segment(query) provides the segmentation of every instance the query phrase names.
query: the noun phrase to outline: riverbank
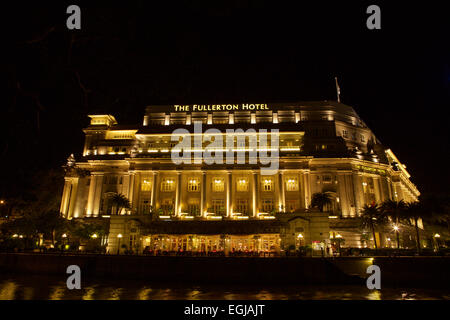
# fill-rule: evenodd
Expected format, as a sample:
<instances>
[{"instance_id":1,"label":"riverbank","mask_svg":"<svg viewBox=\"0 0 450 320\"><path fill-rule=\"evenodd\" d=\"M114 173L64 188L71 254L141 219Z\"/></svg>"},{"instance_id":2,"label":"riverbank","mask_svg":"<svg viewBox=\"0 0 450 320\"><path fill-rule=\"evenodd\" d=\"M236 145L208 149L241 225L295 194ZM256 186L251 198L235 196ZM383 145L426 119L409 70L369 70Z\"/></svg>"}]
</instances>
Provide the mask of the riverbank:
<instances>
[{"instance_id":1,"label":"riverbank","mask_svg":"<svg viewBox=\"0 0 450 320\"><path fill-rule=\"evenodd\" d=\"M340 258L277 258L203 257L161 257L105 255L72 255L17 253L0 253L0 271L31 274L66 275L67 265L78 265L81 269L83 277L92 278L110 278L164 281L172 281L206 283L287 284L348 285L364 285L367 277L366 270L369 265L374 264L380 267L382 285L415 287L433 287L446 288L450 287L450 257L388 257L362 258L358 257Z\"/></svg>"}]
</instances>

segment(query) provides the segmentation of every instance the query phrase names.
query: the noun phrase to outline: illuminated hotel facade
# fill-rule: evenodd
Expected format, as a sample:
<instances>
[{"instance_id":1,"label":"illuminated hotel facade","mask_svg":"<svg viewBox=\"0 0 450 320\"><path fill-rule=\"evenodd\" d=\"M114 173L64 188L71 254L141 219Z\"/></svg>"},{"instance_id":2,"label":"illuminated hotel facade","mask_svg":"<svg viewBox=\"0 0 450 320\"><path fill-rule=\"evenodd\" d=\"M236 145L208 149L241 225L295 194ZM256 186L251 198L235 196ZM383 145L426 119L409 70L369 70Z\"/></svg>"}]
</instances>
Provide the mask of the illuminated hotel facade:
<instances>
[{"instance_id":1,"label":"illuminated hotel facade","mask_svg":"<svg viewBox=\"0 0 450 320\"><path fill-rule=\"evenodd\" d=\"M61 211L66 218L110 219L108 250L112 253L128 250L141 253L144 249L154 252L165 251L221 252L226 255L236 252L279 253L308 245L317 254L327 251L331 239L337 235L346 239L346 246L361 247L361 235L356 226L356 218L365 204L376 203L391 199L409 202L417 200L419 193L406 170L391 150L384 147L351 107L337 102L324 101L318 102L267 104L188 105L148 106L141 126L119 125L113 115L90 115L91 123L85 130L85 143L82 157L78 162L73 158L69 159L61 205ZM180 141L192 141L192 152L181 162L175 162L171 152L178 148ZM321 212L310 205L314 193L327 193L331 201ZM211 157L217 153L205 154L209 144L221 138L223 146L213 150L223 153L223 163L211 163ZM114 194L121 194L130 200L131 209L120 209L112 199ZM274 165L275 158L277 163L274 171L264 172L264 168ZM195 158L199 153L202 159Z\"/></svg>"}]
</instances>

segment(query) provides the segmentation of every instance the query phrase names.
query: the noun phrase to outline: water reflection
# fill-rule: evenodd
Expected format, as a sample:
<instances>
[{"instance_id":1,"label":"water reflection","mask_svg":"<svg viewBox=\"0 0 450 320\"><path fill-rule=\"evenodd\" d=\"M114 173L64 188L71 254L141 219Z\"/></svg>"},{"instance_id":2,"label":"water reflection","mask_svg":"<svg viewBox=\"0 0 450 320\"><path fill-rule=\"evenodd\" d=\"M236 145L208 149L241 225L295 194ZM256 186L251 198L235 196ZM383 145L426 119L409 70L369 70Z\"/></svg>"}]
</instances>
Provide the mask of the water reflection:
<instances>
[{"instance_id":1,"label":"water reflection","mask_svg":"<svg viewBox=\"0 0 450 320\"><path fill-rule=\"evenodd\" d=\"M15 293L18 286L15 282L11 281L6 281L2 283L0 289L0 299L3 300L14 300L15 298Z\"/></svg>"},{"instance_id":2,"label":"water reflection","mask_svg":"<svg viewBox=\"0 0 450 320\"><path fill-rule=\"evenodd\" d=\"M179 283L167 284L149 283L145 281L119 280L90 280L82 281L82 290L68 290L64 279L45 276L19 275L8 275L2 274L0 278L0 300L67 300L72 299L81 300L172 300L176 299L191 300L234 300L238 299L259 300L286 300L290 299L299 300L348 300L352 299L365 300L397 300L450 299L450 290L420 290L385 288L378 290L370 290L362 286L274 286L270 287L233 285L222 286L216 285L184 285Z\"/></svg>"}]
</instances>

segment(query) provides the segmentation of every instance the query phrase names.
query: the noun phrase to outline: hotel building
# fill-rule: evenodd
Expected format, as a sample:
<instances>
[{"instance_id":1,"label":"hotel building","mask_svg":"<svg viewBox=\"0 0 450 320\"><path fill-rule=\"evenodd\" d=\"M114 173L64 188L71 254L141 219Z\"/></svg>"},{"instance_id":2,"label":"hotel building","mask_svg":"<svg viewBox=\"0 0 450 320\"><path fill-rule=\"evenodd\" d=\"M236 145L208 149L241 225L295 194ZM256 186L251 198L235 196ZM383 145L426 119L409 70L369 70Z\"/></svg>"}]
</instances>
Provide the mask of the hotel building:
<instances>
[{"instance_id":1,"label":"hotel building","mask_svg":"<svg viewBox=\"0 0 450 320\"><path fill-rule=\"evenodd\" d=\"M336 236L345 238L347 246L362 247L361 238L356 219L364 205L389 199L409 201L417 200L419 193L406 169L390 149L386 148L350 106L330 101L272 104L190 105L147 106L142 125L119 125L113 115L102 114L90 115L90 125L84 129L85 143L82 157L77 161L69 157L61 206L61 211L66 218L110 219L108 250L113 253L128 251L140 252L144 250L165 251L222 252L226 255L241 251L278 253L309 245L317 255L327 251L331 240ZM223 137L223 147L214 150L223 153L223 163L211 163L205 153L199 162L194 156L208 150L209 143ZM171 155L181 141L192 141L193 151L182 163L176 163ZM327 193L331 201L322 212L310 205L314 193ZM263 171L269 164L262 164L263 155L276 157L277 169L269 173ZM131 203L131 208L122 208L112 199L115 194L123 194ZM174 131L180 134L174 140ZM201 133L197 132L201 122Z\"/></svg>"}]
</instances>

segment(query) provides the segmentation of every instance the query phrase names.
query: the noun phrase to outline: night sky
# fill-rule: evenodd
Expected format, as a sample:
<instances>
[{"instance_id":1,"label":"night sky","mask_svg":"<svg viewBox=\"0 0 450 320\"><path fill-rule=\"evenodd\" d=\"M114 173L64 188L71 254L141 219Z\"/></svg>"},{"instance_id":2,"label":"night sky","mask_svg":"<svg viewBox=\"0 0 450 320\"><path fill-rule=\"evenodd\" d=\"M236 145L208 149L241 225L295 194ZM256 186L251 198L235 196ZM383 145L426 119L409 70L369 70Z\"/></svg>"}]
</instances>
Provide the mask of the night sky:
<instances>
[{"instance_id":1,"label":"night sky","mask_svg":"<svg viewBox=\"0 0 450 320\"><path fill-rule=\"evenodd\" d=\"M1 104L0 127L1 132L0 147L0 196L20 194L22 187L36 171L61 167L71 152L80 159L83 143L82 129L89 124L87 114L98 112L112 113L121 124L141 124L145 105L203 103L280 102L336 99L334 76L339 78L342 102L353 107L384 145L391 148L410 173L421 192L450 192L449 139L450 75L449 27L450 21L443 1L412 2L399 0L394 3L375 1L296 1L295 7L291 2L247 1L172 2L142 1L101 2L91 1L52 2L32 1L6 5L2 10L7 36L3 48L8 90ZM79 4L82 14L81 31L73 31L66 29L66 7L71 4ZM381 8L382 30L367 30L366 25L366 7L377 3Z\"/></svg>"}]
</instances>

